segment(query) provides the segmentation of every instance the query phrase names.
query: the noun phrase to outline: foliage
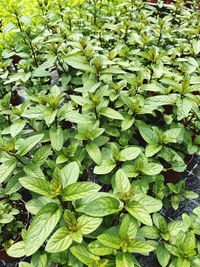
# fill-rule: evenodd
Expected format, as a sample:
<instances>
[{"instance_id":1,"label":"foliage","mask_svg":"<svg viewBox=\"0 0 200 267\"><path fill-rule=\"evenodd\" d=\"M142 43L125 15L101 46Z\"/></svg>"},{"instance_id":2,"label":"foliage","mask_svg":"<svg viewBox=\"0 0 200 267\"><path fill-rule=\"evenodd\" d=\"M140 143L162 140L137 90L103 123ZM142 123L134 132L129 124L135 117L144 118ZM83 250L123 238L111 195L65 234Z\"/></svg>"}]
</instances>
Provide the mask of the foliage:
<instances>
[{"instance_id":1,"label":"foliage","mask_svg":"<svg viewBox=\"0 0 200 267\"><path fill-rule=\"evenodd\" d=\"M191 155L195 153L200 154L200 141L199 137L200 125L199 32L199 15L195 1L189 8L184 6L184 1L180 0L173 5L168 5L168 13L162 11L163 5L162 1L158 2L159 10L142 1L116 1L98 0L76 1L38 1L30 16L20 5L12 5L8 11L9 16L3 20L3 32L0 74L0 163L0 180L5 189L4 194L11 196L21 189L25 188L32 192L32 199L26 203L26 209L33 215L33 219L27 231L22 231L22 240L12 245L7 251L8 255L17 257L32 256L31 263L20 263L20 267L50 266L53 261L64 266L140 266L135 257L137 253L148 256L150 252L156 253L160 266L199 266L200 258L199 228L200 216L198 207L190 215L182 214L183 219L167 223L161 212L162 208L172 207L177 210L180 202L187 198L198 198L197 194L187 190L182 180L175 184L169 183L164 179L168 170L183 172ZM16 103L17 94L22 94L24 99L23 103Z\"/></svg>"}]
</instances>

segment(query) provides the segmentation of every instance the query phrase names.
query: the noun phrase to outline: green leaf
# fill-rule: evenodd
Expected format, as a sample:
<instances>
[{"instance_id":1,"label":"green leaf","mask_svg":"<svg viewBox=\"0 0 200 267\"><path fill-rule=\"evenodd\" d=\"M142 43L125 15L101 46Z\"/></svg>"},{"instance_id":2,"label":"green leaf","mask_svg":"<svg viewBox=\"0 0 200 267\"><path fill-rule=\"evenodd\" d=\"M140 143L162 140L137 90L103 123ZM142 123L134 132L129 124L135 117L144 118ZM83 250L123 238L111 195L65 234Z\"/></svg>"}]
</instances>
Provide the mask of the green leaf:
<instances>
[{"instance_id":1,"label":"green leaf","mask_svg":"<svg viewBox=\"0 0 200 267\"><path fill-rule=\"evenodd\" d=\"M103 217L117 212L121 210L123 206L123 204L116 198L111 195L107 194L102 196L100 193L99 196L97 194L90 202L89 200L91 199L88 199L89 202L85 205L77 209L77 211L80 211L90 216L99 217Z\"/></svg>"},{"instance_id":2,"label":"green leaf","mask_svg":"<svg viewBox=\"0 0 200 267\"><path fill-rule=\"evenodd\" d=\"M162 201L154 198L145 194L141 193L142 194L136 194L130 199L134 199L133 200L138 202L143 206L144 206L146 211L150 213L151 213L161 210L162 206Z\"/></svg>"},{"instance_id":3,"label":"green leaf","mask_svg":"<svg viewBox=\"0 0 200 267\"><path fill-rule=\"evenodd\" d=\"M75 246L70 248L70 250L74 256L80 260L82 262L87 265L92 264L94 262L99 260L100 259L99 257L94 255L90 253L84 245L78 245L80 246Z\"/></svg>"},{"instance_id":4,"label":"green leaf","mask_svg":"<svg viewBox=\"0 0 200 267\"><path fill-rule=\"evenodd\" d=\"M110 255L113 254L113 249L106 246L101 243L100 241L96 240L92 242L88 245L88 247L89 251L94 254L100 256Z\"/></svg>"},{"instance_id":5,"label":"green leaf","mask_svg":"<svg viewBox=\"0 0 200 267\"><path fill-rule=\"evenodd\" d=\"M39 166L40 166L45 163L46 159L51 155L52 155L51 145L50 147L50 145L46 145L44 146L43 146L37 150L36 151L34 154L32 161Z\"/></svg>"},{"instance_id":6,"label":"green leaf","mask_svg":"<svg viewBox=\"0 0 200 267\"><path fill-rule=\"evenodd\" d=\"M15 137L19 132L20 134L20 131L24 128L26 124L26 120L18 119L13 122L13 123L10 127L10 133L12 137Z\"/></svg>"},{"instance_id":7,"label":"green leaf","mask_svg":"<svg viewBox=\"0 0 200 267\"><path fill-rule=\"evenodd\" d=\"M37 134L39 135L35 135L27 138L21 142L19 148L17 152L17 155L21 156L21 157L28 153L33 147L41 141L44 136L44 134Z\"/></svg>"},{"instance_id":8,"label":"green leaf","mask_svg":"<svg viewBox=\"0 0 200 267\"><path fill-rule=\"evenodd\" d=\"M185 232L187 231L189 226L188 225L188 224L182 221L173 221L169 223L168 226L168 230L171 236L173 236L177 235L180 230L181 232L181 230Z\"/></svg>"},{"instance_id":9,"label":"green leaf","mask_svg":"<svg viewBox=\"0 0 200 267\"><path fill-rule=\"evenodd\" d=\"M46 77L51 76L51 73L43 69L39 68L35 69L32 73L32 76L35 77Z\"/></svg>"},{"instance_id":10,"label":"green leaf","mask_svg":"<svg viewBox=\"0 0 200 267\"><path fill-rule=\"evenodd\" d=\"M67 185L71 184L76 183L78 179L79 175L79 166L75 161L68 164L64 167L63 167L61 171L61 175L63 187L64 189Z\"/></svg>"},{"instance_id":11,"label":"green leaf","mask_svg":"<svg viewBox=\"0 0 200 267\"><path fill-rule=\"evenodd\" d=\"M157 153L162 149L162 145L157 144L159 143L151 142L153 143L149 143L146 148L145 151L146 158L147 157L151 157Z\"/></svg>"},{"instance_id":12,"label":"green leaf","mask_svg":"<svg viewBox=\"0 0 200 267\"><path fill-rule=\"evenodd\" d=\"M173 255L178 257L179 255L180 257L179 253L179 249L175 246L170 244L164 243L165 248Z\"/></svg>"},{"instance_id":13,"label":"green leaf","mask_svg":"<svg viewBox=\"0 0 200 267\"><path fill-rule=\"evenodd\" d=\"M141 152L141 149L136 147L129 147L127 148L126 148L120 151L120 159L118 160L122 161L126 161L135 159Z\"/></svg>"},{"instance_id":14,"label":"green leaf","mask_svg":"<svg viewBox=\"0 0 200 267\"><path fill-rule=\"evenodd\" d=\"M46 267L47 265L47 253L44 251L38 251L32 256L31 260L31 264L36 267L36 266L39 267Z\"/></svg>"},{"instance_id":15,"label":"green leaf","mask_svg":"<svg viewBox=\"0 0 200 267\"><path fill-rule=\"evenodd\" d=\"M137 121L136 125L140 133L140 134L144 140L148 143L153 143L151 142L158 143L159 140L157 136L153 131L150 126L147 125L141 121Z\"/></svg>"},{"instance_id":16,"label":"green leaf","mask_svg":"<svg viewBox=\"0 0 200 267\"><path fill-rule=\"evenodd\" d=\"M6 251L9 256L17 258L25 256L25 245L24 241L20 241L15 243Z\"/></svg>"},{"instance_id":17,"label":"green leaf","mask_svg":"<svg viewBox=\"0 0 200 267\"><path fill-rule=\"evenodd\" d=\"M185 198L192 199L198 198L200 196L194 192L189 190L185 190L182 194Z\"/></svg>"},{"instance_id":18,"label":"green leaf","mask_svg":"<svg viewBox=\"0 0 200 267\"><path fill-rule=\"evenodd\" d=\"M162 242L160 242L157 247L156 251L156 255L159 262L161 266L165 267L167 266L170 259L170 254L169 252L165 247Z\"/></svg>"},{"instance_id":19,"label":"green leaf","mask_svg":"<svg viewBox=\"0 0 200 267\"><path fill-rule=\"evenodd\" d=\"M142 172L147 175L156 175L158 174L163 170L163 166L161 164L157 163L156 163L150 162L152 163L148 163L144 164L143 169L142 167Z\"/></svg>"},{"instance_id":20,"label":"green leaf","mask_svg":"<svg viewBox=\"0 0 200 267\"><path fill-rule=\"evenodd\" d=\"M10 214L1 214L0 217L0 222L1 224L5 224L9 223L14 220L14 216L13 216Z\"/></svg>"},{"instance_id":21,"label":"green leaf","mask_svg":"<svg viewBox=\"0 0 200 267\"><path fill-rule=\"evenodd\" d=\"M110 160L102 160L102 162L101 166L95 166L94 171L95 174L106 174L112 171L116 166L115 162L114 162Z\"/></svg>"},{"instance_id":22,"label":"green leaf","mask_svg":"<svg viewBox=\"0 0 200 267\"><path fill-rule=\"evenodd\" d=\"M30 213L34 215L37 214L38 211L44 206L49 203L55 202L55 200L42 196L38 196L40 197L32 198L30 201L26 202L26 208Z\"/></svg>"},{"instance_id":23,"label":"green leaf","mask_svg":"<svg viewBox=\"0 0 200 267\"><path fill-rule=\"evenodd\" d=\"M49 182L43 179L31 177L22 177L24 178L20 178L19 180L23 187L27 188L29 190L34 192L48 197L52 197L52 190Z\"/></svg>"},{"instance_id":24,"label":"green leaf","mask_svg":"<svg viewBox=\"0 0 200 267\"><path fill-rule=\"evenodd\" d=\"M186 98L182 98L184 99L178 98L176 103L177 105L177 118L178 120L182 120L183 118L187 118L189 113L192 108L194 104L194 101L190 100L192 99Z\"/></svg>"},{"instance_id":25,"label":"green leaf","mask_svg":"<svg viewBox=\"0 0 200 267\"><path fill-rule=\"evenodd\" d=\"M17 161L14 159L9 159L11 160L7 160L0 165L0 183L2 183L8 176L12 174L12 173L15 169L17 165Z\"/></svg>"},{"instance_id":26,"label":"green leaf","mask_svg":"<svg viewBox=\"0 0 200 267\"><path fill-rule=\"evenodd\" d=\"M34 163L33 162L29 162L28 164L23 167L24 173L25 171L26 176L31 177L45 179L44 176L44 175L40 167Z\"/></svg>"},{"instance_id":27,"label":"green leaf","mask_svg":"<svg viewBox=\"0 0 200 267\"><path fill-rule=\"evenodd\" d=\"M76 111L68 111L65 115L65 119L69 121L69 122L78 123L87 124L91 122L90 118L89 117L89 116L82 114L81 114Z\"/></svg>"},{"instance_id":28,"label":"green leaf","mask_svg":"<svg viewBox=\"0 0 200 267\"><path fill-rule=\"evenodd\" d=\"M192 47L194 51L194 52L196 55L200 53L200 40L197 40L193 39L192 42Z\"/></svg>"},{"instance_id":29,"label":"green leaf","mask_svg":"<svg viewBox=\"0 0 200 267\"><path fill-rule=\"evenodd\" d=\"M134 262L134 258L131 254L127 253L117 253L116 258L116 267L133 267L135 266Z\"/></svg>"},{"instance_id":30,"label":"green leaf","mask_svg":"<svg viewBox=\"0 0 200 267\"><path fill-rule=\"evenodd\" d=\"M144 238L154 239L158 239L160 236L159 230L155 227L153 226L145 226L140 229L142 236L146 237Z\"/></svg>"},{"instance_id":31,"label":"green leaf","mask_svg":"<svg viewBox=\"0 0 200 267\"><path fill-rule=\"evenodd\" d=\"M23 175L22 171L21 173L17 173L17 174L12 176L9 180L6 186L5 193L11 195L11 194L16 192L22 187L19 181L19 177L20 179Z\"/></svg>"},{"instance_id":32,"label":"green leaf","mask_svg":"<svg viewBox=\"0 0 200 267\"><path fill-rule=\"evenodd\" d=\"M84 215L83 215L78 218L77 225L83 235L89 234L90 233L97 229L102 222L104 220L101 218L97 218L91 217Z\"/></svg>"},{"instance_id":33,"label":"green leaf","mask_svg":"<svg viewBox=\"0 0 200 267\"><path fill-rule=\"evenodd\" d=\"M120 226L119 234L122 239L134 239L137 233L138 227L139 227L138 222L138 221L129 214L126 214L124 217Z\"/></svg>"},{"instance_id":34,"label":"green leaf","mask_svg":"<svg viewBox=\"0 0 200 267\"><path fill-rule=\"evenodd\" d=\"M99 148L95 143L92 142L86 145L86 150L90 156L94 161L96 164L100 165L102 161L102 159L101 152Z\"/></svg>"},{"instance_id":35,"label":"green leaf","mask_svg":"<svg viewBox=\"0 0 200 267\"><path fill-rule=\"evenodd\" d=\"M76 182L78 183L71 184L66 187L63 193L62 197L64 201L69 201L81 198L86 197L94 193L98 192L101 188L99 185L91 182Z\"/></svg>"},{"instance_id":36,"label":"green leaf","mask_svg":"<svg viewBox=\"0 0 200 267\"><path fill-rule=\"evenodd\" d=\"M117 111L109 107L102 107L99 111L100 114L104 116L112 119L123 120L124 120L124 117Z\"/></svg>"},{"instance_id":37,"label":"green leaf","mask_svg":"<svg viewBox=\"0 0 200 267\"><path fill-rule=\"evenodd\" d=\"M163 139L164 143L168 143L172 142L176 143L177 142L177 138L178 138L182 130L181 128L172 128L174 129L170 129L164 132L164 137Z\"/></svg>"},{"instance_id":38,"label":"green leaf","mask_svg":"<svg viewBox=\"0 0 200 267\"><path fill-rule=\"evenodd\" d=\"M90 65L82 63L83 62L80 62L78 57L66 57L64 60L65 63L71 66L76 69L77 69L91 73L95 73L95 71L96 71L94 67Z\"/></svg>"},{"instance_id":39,"label":"green leaf","mask_svg":"<svg viewBox=\"0 0 200 267\"><path fill-rule=\"evenodd\" d=\"M19 267L36 267L31 264L26 262L25 262L19 262Z\"/></svg>"},{"instance_id":40,"label":"green leaf","mask_svg":"<svg viewBox=\"0 0 200 267\"><path fill-rule=\"evenodd\" d=\"M170 94L172 95L159 95L150 97L146 99L146 103L147 105L158 106L169 105L173 105L175 101L177 96L174 94Z\"/></svg>"},{"instance_id":41,"label":"green leaf","mask_svg":"<svg viewBox=\"0 0 200 267\"><path fill-rule=\"evenodd\" d=\"M154 247L149 244L146 242L138 240L130 240L129 243L129 249L128 247L129 252L134 253L138 253L145 254L150 252L154 250Z\"/></svg>"},{"instance_id":42,"label":"green leaf","mask_svg":"<svg viewBox=\"0 0 200 267\"><path fill-rule=\"evenodd\" d=\"M132 116L128 114L127 114L125 115L124 116L124 120L123 120L121 125L122 131L124 131L130 128L133 124L135 120L136 119Z\"/></svg>"},{"instance_id":43,"label":"green leaf","mask_svg":"<svg viewBox=\"0 0 200 267\"><path fill-rule=\"evenodd\" d=\"M5 34L11 31L15 26L16 25L12 22L10 22L6 24L3 28L3 34Z\"/></svg>"},{"instance_id":44,"label":"green leaf","mask_svg":"<svg viewBox=\"0 0 200 267\"><path fill-rule=\"evenodd\" d=\"M70 235L69 230L65 227L61 227L52 235L47 244L45 250L50 253L54 253L63 251L68 249L68 248L71 244L72 243L72 239Z\"/></svg>"},{"instance_id":45,"label":"green leaf","mask_svg":"<svg viewBox=\"0 0 200 267\"><path fill-rule=\"evenodd\" d=\"M62 149L64 141L63 132L62 128L59 127L59 128L52 127L49 131L49 133L51 144L53 148L54 149L58 151L60 151Z\"/></svg>"},{"instance_id":46,"label":"green leaf","mask_svg":"<svg viewBox=\"0 0 200 267\"><path fill-rule=\"evenodd\" d=\"M52 232L59 221L62 214L62 209L60 204L59 206L55 203L48 203L40 209L40 210L36 215L33 220L28 230L25 242L25 247L26 255L29 256L35 253L41 246L51 233Z\"/></svg>"},{"instance_id":47,"label":"green leaf","mask_svg":"<svg viewBox=\"0 0 200 267\"><path fill-rule=\"evenodd\" d=\"M128 204L125 208L129 213L139 221L147 225L148 225L152 226L152 222L151 218L149 214L146 210L139 202L134 201L129 203Z\"/></svg>"},{"instance_id":48,"label":"green leaf","mask_svg":"<svg viewBox=\"0 0 200 267\"><path fill-rule=\"evenodd\" d=\"M141 90L154 92L158 92L163 93L164 89L164 87L159 84L155 84L151 83L149 84L145 84L141 86Z\"/></svg>"},{"instance_id":49,"label":"green leaf","mask_svg":"<svg viewBox=\"0 0 200 267\"><path fill-rule=\"evenodd\" d=\"M100 241L102 244L107 246L111 248L119 249L122 243L122 241L118 236L111 234L103 234L97 237L98 241Z\"/></svg>"},{"instance_id":50,"label":"green leaf","mask_svg":"<svg viewBox=\"0 0 200 267\"><path fill-rule=\"evenodd\" d=\"M130 189L131 189L131 185L129 180L127 176L121 168L120 170L118 170L115 176L115 180L116 188L117 192L122 193L129 193Z\"/></svg>"}]
</instances>

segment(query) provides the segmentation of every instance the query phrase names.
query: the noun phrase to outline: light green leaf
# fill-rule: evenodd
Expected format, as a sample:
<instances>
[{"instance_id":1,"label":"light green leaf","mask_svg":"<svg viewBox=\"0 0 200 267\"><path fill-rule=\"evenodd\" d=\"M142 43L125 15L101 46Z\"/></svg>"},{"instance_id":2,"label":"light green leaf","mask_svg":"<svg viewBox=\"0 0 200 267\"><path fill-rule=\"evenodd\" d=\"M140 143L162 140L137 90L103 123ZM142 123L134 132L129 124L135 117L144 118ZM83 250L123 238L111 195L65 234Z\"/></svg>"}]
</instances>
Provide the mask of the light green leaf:
<instances>
[{"instance_id":1,"label":"light green leaf","mask_svg":"<svg viewBox=\"0 0 200 267\"><path fill-rule=\"evenodd\" d=\"M188 230L189 226L188 224L183 221L173 221L169 223L168 226L168 230L171 236L174 236L178 234L178 232L182 230L182 231L186 232Z\"/></svg>"},{"instance_id":2,"label":"light green leaf","mask_svg":"<svg viewBox=\"0 0 200 267\"><path fill-rule=\"evenodd\" d=\"M154 198L145 194L141 194L143 193L139 194L135 194L131 199L134 199L132 200L139 202L144 208L145 206L145 210L149 213L151 213L161 210L162 206L162 201Z\"/></svg>"},{"instance_id":3,"label":"light green leaf","mask_svg":"<svg viewBox=\"0 0 200 267\"><path fill-rule=\"evenodd\" d=\"M78 218L77 225L83 235L89 234L90 233L97 229L102 222L104 220L101 218L90 217L85 215L83 215Z\"/></svg>"},{"instance_id":4,"label":"light green leaf","mask_svg":"<svg viewBox=\"0 0 200 267\"><path fill-rule=\"evenodd\" d=\"M186 98L180 99L182 98L178 98L176 102L178 110L177 108L177 118L178 120L182 120L183 118L187 118L189 113L192 108L194 104L194 103L195 102L190 99Z\"/></svg>"},{"instance_id":5,"label":"light green leaf","mask_svg":"<svg viewBox=\"0 0 200 267\"><path fill-rule=\"evenodd\" d=\"M17 165L17 161L14 159L9 159L11 160L7 160L0 165L0 183L2 183L8 176L12 174L12 173L15 169Z\"/></svg>"},{"instance_id":6,"label":"light green leaf","mask_svg":"<svg viewBox=\"0 0 200 267\"><path fill-rule=\"evenodd\" d=\"M92 264L94 262L99 260L100 259L99 257L94 255L90 253L84 245L78 245L80 246L75 246L70 248L70 250L74 256L80 260L82 262L87 265Z\"/></svg>"},{"instance_id":7,"label":"light green leaf","mask_svg":"<svg viewBox=\"0 0 200 267\"><path fill-rule=\"evenodd\" d=\"M22 177L24 178L20 178L19 180L23 187L27 188L29 190L45 196L50 197L54 196L54 193L52 196L52 190L49 182L43 179L31 177Z\"/></svg>"},{"instance_id":8,"label":"light green leaf","mask_svg":"<svg viewBox=\"0 0 200 267\"><path fill-rule=\"evenodd\" d=\"M99 185L91 182L76 182L76 183L68 185L65 189L63 193L62 197L64 201L69 201L81 198L86 197L94 193L98 192L101 188Z\"/></svg>"},{"instance_id":9,"label":"light green leaf","mask_svg":"<svg viewBox=\"0 0 200 267\"><path fill-rule=\"evenodd\" d=\"M94 161L96 164L100 165L102 160L101 152L99 148L95 143L91 142L92 143L88 143L86 146L86 150L90 156Z\"/></svg>"},{"instance_id":10,"label":"light green leaf","mask_svg":"<svg viewBox=\"0 0 200 267\"><path fill-rule=\"evenodd\" d=\"M162 242L158 244L156 251L156 255L158 260L161 265L161 266L166 267L168 264L170 258L170 254L168 250L165 247Z\"/></svg>"},{"instance_id":11,"label":"light green leaf","mask_svg":"<svg viewBox=\"0 0 200 267\"><path fill-rule=\"evenodd\" d=\"M142 172L147 175L156 175L158 174L163 170L163 166L161 164L157 163L156 163L150 162L152 163L148 163L144 164L143 169L142 167Z\"/></svg>"},{"instance_id":12,"label":"light green leaf","mask_svg":"<svg viewBox=\"0 0 200 267\"><path fill-rule=\"evenodd\" d=\"M129 203L125 208L129 213L139 221L147 225L148 225L152 226L152 222L151 218L149 214L143 206L138 202L132 201L134 202Z\"/></svg>"},{"instance_id":13,"label":"light green leaf","mask_svg":"<svg viewBox=\"0 0 200 267\"><path fill-rule=\"evenodd\" d=\"M90 202L86 203L87 204L83 206L78 208L77 211L80 211L90 216L98 217L102 217L115 213L119 211L123 208L123 204L116 198L111 195L103 195L102 197L100 193L100 196L96 195Z\"/></svg>"},{"instance_id":14,"label":"light green leaf","mask_svg":"<svg viewBox=\"0 0 200 267\"><path fill-rule=\"evenodd\" d=\"M69 65L76 69L77 69L91 73L95 73L96 70L95 69L93 66L86 64L80 62L78 57L68 57L64 59L64 62Z\"/></svg>"},{"instance_id":15,"label":"light green leaf","mask_svg":"<svg viewBox=\"0 0 200 267\"><path fill-rule=\"evenodd\" d=\"M148 253L154 250L154 247L150 245L146 242L138 240L130 240L129 245L129 252L134 253L139 253L143 254Z\"/></svg>"},{"instance_id":16,"label":"light green leaf","mask_svg":"<svg viewBox=\"0 0 200 267\"><path fill-rule=\"evenodd\" d=\"M26 124L26 120L18 119L13 122L13 123L10 127L10 133L12 137L15 137L19 132L20 134L20 131L24 128Z\"/></svg>"},{"instance_id":17,"label":"light green leaf","mask_svg":"<svg viewBox=\"0 0 200 267\"><path fill-rule=\"evenodd\" d=\"M9 180L7 184L5 189L5 193L11 195L13 193L17 192L22 186L19 181L19 177L20 179L23 175L22 171L21 173L17 173L17 174L12 176Z\"/></svg>"},{"instance_id":18,"label":"light green leaf","mask_svg":"<svg viewBox=\"0 0 200 267\"><path fill-rule=\"evenodd\" d=\"M34 154L32 161L39 166L40 166L45 163L45 162L48 157L48 156L52 155L51 145L50 147L50 145L46 145L36 150L36 152Z\"/></svg>"},{"instance_id":19,"label":"light green leaf","mask_svg":"<svg viewBox=\"0 0 200 267\"><path fill-rule=\"evenodd\" d=\"M37 266L38 267L46 267L47 265L47 253L44 251L38 251L32 256L31 261L31 265L35 267Z\"/></svg>"},{"instance_id":20,"label":"light green leaf","mask_svg":"<svg viewBox=\"0 0 200 267\"><path fill-rule=\"evenodd\" d=\"M159 230L155 227L153 226L143 226L140 230L140 231L142 235L143 236L150 239L158 239L160 236Z\"/></svg>"},{"instance_id":21,"label":"light green leaf","mask_svg":"<svg viewBox=\"0 0 200 267\"><path fill-rule=\"evenodd\" d=\"M57 201L43 196L38 196L40 197L33 198L25 204L26 208L30 213L34 215L37 214L38 211L44 206L49 203L51 203Z\"/></svg>"},{"instance_id":22,"label":"light green leaf","mask_svg":"<svg viewBox=\"0 0 200 267\"><path fill-rule=\"evenodd\" d=\"M5 224L9 223L14 220L14 216L13 216L10 214L1 214L0 217L0 222L1 224Z\"/></svg>"},{"instance_id":23,"label":"light green leaf","mask_svg":"<svg viewBox=\"0 0 200 267\"><path fill-rule=\"evenodd\" d=\"M44 134L39 134L37 135L36 135L29 137L22 141L21 142L19 148L17 152L17 155L21 156L21 157L28 153L33 147L41 141L44 136Z\"/></svg>"},{"instance_id":24,"label":"light green leaf","mask_svg":"<svg viewBox=\"0 0 200 267\"><path fill-rule=\"evenodd\" d=\"M25 247L26 255L29 256L33 254L38 250L54 229L60 219L62 213L62 209L60 204L59 206L55 203L48 203L40 209L40 210L36 215L33 220L28 230L25 242Z\"/></svg>"},{"instance_id":25,"label":"light green leaf","mask_svg":"<svg viewBox=\"0 0 200 267\"><path fill-rule=\"evenodd\" d=\"M63 187L64 189L67 185L71 184L76 183L78 179L79 175L79 166L75 161L68 164L64 167L63 167L61 171L61 175Z\"/></svg>"},{"instance_id":26,"label":"light green leaf","mask_svg":"<svg viewBox=\"0 0 200 267\"><path fill-rule=\"evenodd\" d=\"M114 169L116 165L115 162L114 162L110 160L103 160L101 166L95 166L94 171L95 174L106 174L110 172Z\"/></svg>"},{"instance_id":27,"label":"light green leaf","mask_svg":"<svg viewBox=\"0 0 200 267\"><path fill-rule=\"evenodd\" d=\"M118 160L122 161L126 161L135 159L141 152L141 149L136 147L129 147L127 148L126 148L120 151L120 159Z\"/></svg>"},{"instance_id":28,"label":"light green leaf","mask_svg":"<svg viewBox=\"0 0 200 267\"><path fill-rule=\"evenodd\" d=\"M6 24L3 28L3 34L5 34L11 31L15 26L16 25L12 22L10 22Z\"/></svg>"},{"instance_id":29,"label":"light green leaf","mask_svg":"<svg viewBox=\"0 0 200 267\"><path fill-rule=\"evenodd\" d=\"M89 251L94 254L99 256L103 256L112 254L113 253L113 249L106 246L99 241L98 240L94 240L96 241L91 242L88 246Z\"/></svg>"},{"instance_id":30,"label":"light green leaf","mask_svg":"<svg viewBox=\"0 0 200 267\"><path fill-rule=\"evenodd\" d=\"M58 151L60 151L62 149L64 141L63 132L62 128L59 127L59 128L52 127L49 131L49 133L51 144L53 148L54 149Z\"/></svg>"},{"instance_id":31,"label":"light green leaf","mask_svg":"<svg viewBox=\"0 0 200 267\"><path fill-rule=\"evenodd\" d=\"M117 253L116 258L116 267L133 267L135 266L134 262L134 258L131 254L127 253Z\"/></svg>"},{"instance_id":32,"label":"light green leaf","mask_svg":"<svg viewBox=\"0 0 200 267\"><path fill-rule=\"evenodd\" d=\"M25 245L24 241L20 241L15 243L6 251L9 256L17 258L25 256Z\"/></svg>"},{"instance_id":33,"label":"light green leaf","mask_svg":"<svg viewBox=\"0 0 200 267\"><path fill-rule=\"evenodd\" d=\"M122 169L119 169L116 174L115 177L116 191L120 193L128 193L130 191L131 187L130 181L129 180L127 176Z\"/></svg>"},{"instance_id":34,"label":"light green leaf","mask_svg":"<svg viewBox=\"0 0 200 267\"><path fill-rule=\"evenodd\" d=\"M98 241L100 241L102 244L107 246L111 248L119 249L122 243L122 241L118 236L111 234L103 234L97 237Z\"/></svg>"},{"instance_id":35,"label":"light green leaf","mask_svg":"<svg viewBox=\"0 0 200 267\"><path fill-rule=\"evenodd\" d=\"M99 112L100 114L104 116L112 119L123 120L124 120L124 117L117 111L109 107L104 107L100 109Z\"/></svg>"},{"instance_id":36,"label":"light green leaf","mask_svg":"<svg viewBox=\"0 0 200 267\"><path fill-rule=\"evenodd\" d=\"M138 227L139 227L138 222L138 221L129 214L126 214L124 217L120 226L119 234L122 239L134 239L137 233Z\"/></svg>"},{"instance_id":37,"label":"light green leaf","mask_svg":"<svg viewBox=\"0 0 200 267\"><path fill-rule=\"evenodd\" d=\"M91 122L90 118L89 117L89 116L82 114L81 114L76 111L68 111L65 115L65 119L69 121L74 123L78 123L87 124Z\"/></svg>"},{"instance_id":38,"label":"light green leaf","mask_svg":"<svg viewBox=\"0 0 200 267\"><path fill-rule=\"evenodd\" d=\"M51 76L51 73L43 69L39 68L35 69L32 73L32 76L35 77L46 77Z\"/></svg>"},{"instance_id":39,"label":"light green leaf","mask_svg":"<svg viewBox=\"0 0 200 267\"><path fill-rule=\"evenodd\" d=\"M159 143L151 142L153 143L149 143L146 148L145 150L145 154L147 157L151 157L157 153L162 149L162 145L157 144Z\"/></svg>"},{"instance_id":40,"label":"light green leaf","mask_svg":"<svg viewBox=\"0 0 200 267\"><path fill-rule=\"evenodd\" d=\"M71 244L72 243L72 239L70 235L69 230L65 227L61 227L52 235L47 244L45 249L47 252L54 253L60 252L68 249L68 248Z\"/></svg>"}]
</instances>

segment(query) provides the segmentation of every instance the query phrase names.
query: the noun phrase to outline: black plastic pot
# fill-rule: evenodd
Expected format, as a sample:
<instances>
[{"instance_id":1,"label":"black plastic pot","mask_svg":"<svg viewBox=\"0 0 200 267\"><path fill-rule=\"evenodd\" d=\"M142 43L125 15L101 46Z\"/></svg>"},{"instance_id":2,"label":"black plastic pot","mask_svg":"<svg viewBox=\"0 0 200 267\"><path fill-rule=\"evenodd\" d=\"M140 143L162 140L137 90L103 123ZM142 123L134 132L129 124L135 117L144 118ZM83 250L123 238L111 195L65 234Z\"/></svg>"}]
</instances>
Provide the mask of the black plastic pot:
<instances>
[{"instance_id":1,"label":"black plastic pot","mask_svg":"<svg viewBox=\"0 0 200 267\"><path fill-rule=\"evenodd\" d=\"M183 173L184 172L178 172L171 169L168 170L162 173L165 179L165 183L173 183L173 184L177 183ZM188 160L186 164L188 165L190 164L194 157L194 155L191 155L190 159ZM164 167L166 168L170 168L171 166L166 164Z\"/></svg>"},{"instance_id":2,"label":"black plastic pot","mask_svg":"<svg viewBox=\"0 0 200 267\"><path fill-rule=\"evenodd\" d=\"M23 97L19 95L17 91L16 90L11 98L10 103L14 106L20 105L20 104L24 103L25 99L24 97L23 99Z\"/></svg>"}]
</instances>

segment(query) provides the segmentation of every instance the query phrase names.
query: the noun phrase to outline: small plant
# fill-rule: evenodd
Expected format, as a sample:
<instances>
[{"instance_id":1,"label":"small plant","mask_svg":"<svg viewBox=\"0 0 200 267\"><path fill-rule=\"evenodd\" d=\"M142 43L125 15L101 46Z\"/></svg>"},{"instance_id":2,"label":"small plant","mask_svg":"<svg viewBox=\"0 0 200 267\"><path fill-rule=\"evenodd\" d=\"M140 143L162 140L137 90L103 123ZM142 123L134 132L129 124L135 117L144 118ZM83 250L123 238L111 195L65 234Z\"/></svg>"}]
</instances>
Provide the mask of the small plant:
<instances>
[{"instance_id":1,"label":"small plant","mask_svg":"<svg viewBox=\"0 0 200 267\"><path fill-rule=\"evenodd\" d=\"M26 227L27 221L27 212L25 208L24 204L21 200L21 195L17 193L14 193L9 196L7 196L1 197L0 204L0 222L1 240L0 238L1 249L4 248L8 249L15 241L20 235L22 228ZM3 189L1 189L1 195L4 195Z\"/></svg>"}]
</instances>

